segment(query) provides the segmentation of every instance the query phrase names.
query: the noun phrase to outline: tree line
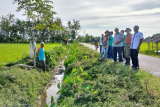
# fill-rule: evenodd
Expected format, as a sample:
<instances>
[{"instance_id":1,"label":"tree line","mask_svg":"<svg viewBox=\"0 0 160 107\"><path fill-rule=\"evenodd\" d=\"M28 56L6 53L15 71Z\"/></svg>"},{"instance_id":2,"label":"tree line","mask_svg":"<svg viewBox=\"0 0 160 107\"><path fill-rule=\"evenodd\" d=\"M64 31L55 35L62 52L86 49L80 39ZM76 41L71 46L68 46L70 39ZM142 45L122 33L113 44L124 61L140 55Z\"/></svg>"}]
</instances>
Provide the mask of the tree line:
<instances>
[{"instance_id":1,"label":"tree line","mask_svg":"<svg viewBox=\"0 0 160 107\"><path fill-rule=\"evenodd\" d=\"M25 10L25 13L23 15L27 16L27 18L26 20L22 20L18 18L15 18L15 15L11 13L5 16L1 16L0 19L0 42L20 42L24 43L33 40L33 38L36 38L36 41L39 42L43 41L46 42L50 42L54 43L57 42L61 42L61 40L62 38L67 40L70 39L74 40L78 34L78 30L80 30L81 29L80 22L73 19L73 21L68 21L67 26L62 25L62 21L60 17L54 18L54 17L57 13L53 11L53 8L51 4L53 4L53 2L48 0L13 0L15 1L13 2L18 4L17 11L18 12L22 10Z\"/></svg>"},{"instance_id":2,"label":"tree line","mask_svg":"<svg viewBox=\"0 0 160 107\"><path fill-rule=\"evenodd\" d=\"M98 40L99 43L100 41L100 36L94 36L87 34L84 36L78 36L76 40L77 41L79 42L92 43L96 40Z\"/></svg>"}]
</instances>

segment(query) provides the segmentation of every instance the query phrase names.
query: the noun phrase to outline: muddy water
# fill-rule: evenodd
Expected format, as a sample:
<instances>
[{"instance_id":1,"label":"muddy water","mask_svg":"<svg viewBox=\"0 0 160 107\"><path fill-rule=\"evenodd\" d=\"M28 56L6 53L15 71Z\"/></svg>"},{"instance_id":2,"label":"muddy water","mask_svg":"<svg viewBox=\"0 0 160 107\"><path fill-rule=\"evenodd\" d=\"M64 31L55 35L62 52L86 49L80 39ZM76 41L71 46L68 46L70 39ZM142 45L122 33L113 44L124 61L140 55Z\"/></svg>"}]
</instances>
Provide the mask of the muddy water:
<instances>
[{"instance_id":1,"label":"muddy water","mask_svg":"<svg viewBox=\"0 0 160 107\"><path fill-rule=\"evenodd\" d=\"M61 95L56 93L59 91L59 90L57 86L58 83L60 82L62 86L62 82L64 75L65 68L64 63L64 61L62 61L60 65L56 67L55 68L53 72L52 71L53 76L50 83L48 84L46 88L44 93L43 94L39 96L39 101L37 106L40 107L45 107L46 104L50 107L51 103L51 98L53 95L54 101L54 102L58 102L57 101L59 97Z\"/></svg>"}]
</instances>

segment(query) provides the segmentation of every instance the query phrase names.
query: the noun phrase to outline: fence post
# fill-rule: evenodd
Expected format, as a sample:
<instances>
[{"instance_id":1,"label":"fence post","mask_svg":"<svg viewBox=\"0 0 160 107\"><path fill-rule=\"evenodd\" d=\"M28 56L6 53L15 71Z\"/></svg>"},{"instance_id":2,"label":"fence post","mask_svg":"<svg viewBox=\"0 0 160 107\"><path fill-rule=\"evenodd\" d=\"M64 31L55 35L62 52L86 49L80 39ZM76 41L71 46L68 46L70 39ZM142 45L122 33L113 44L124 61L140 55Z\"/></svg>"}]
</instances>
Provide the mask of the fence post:
<instances>
[{"instance_id":1,"label":"fence post","mask_svg":"<svg viewBox=\"0 0 160 107\"><path fill-rule=\"evenodd\" d=\"M150 45L148 41L148 50L150 50Z\"/></svg>"},{"instance_id":2,"label":"fence post","mask_svg":"<svg viewBox=\"0 0 160 107\"><path fill-rule=\"evenodd\" d=\"M158 50L158 46L159 42L157 42L156 44L157 52L157 56L159 54Z\"/></svg>"}]
</instances>

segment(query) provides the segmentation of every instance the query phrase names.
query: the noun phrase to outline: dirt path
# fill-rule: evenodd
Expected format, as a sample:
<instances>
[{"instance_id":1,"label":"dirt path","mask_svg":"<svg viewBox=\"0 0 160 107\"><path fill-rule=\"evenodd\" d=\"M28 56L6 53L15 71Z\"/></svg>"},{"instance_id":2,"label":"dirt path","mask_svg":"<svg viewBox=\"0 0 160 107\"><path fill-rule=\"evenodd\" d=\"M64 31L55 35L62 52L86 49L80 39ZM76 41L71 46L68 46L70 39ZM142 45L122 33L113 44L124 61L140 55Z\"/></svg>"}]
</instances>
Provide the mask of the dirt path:
<instances>
[{"instance_id":1,"label":"dirt path","mask_svg":"<svg viewBox=\"0 0 160 107\"><path fill-rule=\"evenodd\" d=\"M160 58L158 58L150 56L139 54L139 58L140 68L144 70L144 71L148 70L146 71L160 78ZM95 50L95 46L90 44L82 43L80 44L84 44L82 45L86 46L94 50ZM96 51L100 52L99 49Z\"/></svg>"}]
</instances>

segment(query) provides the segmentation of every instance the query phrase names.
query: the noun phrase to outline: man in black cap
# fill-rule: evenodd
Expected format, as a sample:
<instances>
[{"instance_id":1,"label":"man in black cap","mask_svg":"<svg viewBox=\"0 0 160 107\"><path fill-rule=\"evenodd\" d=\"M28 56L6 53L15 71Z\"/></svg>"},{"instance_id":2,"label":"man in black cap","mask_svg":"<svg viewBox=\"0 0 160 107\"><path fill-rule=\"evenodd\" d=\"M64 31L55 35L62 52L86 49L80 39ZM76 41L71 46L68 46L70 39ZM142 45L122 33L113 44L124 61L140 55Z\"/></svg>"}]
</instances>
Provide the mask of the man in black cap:
<instances>
[{"instance_id":1,"label":"man in black cap","mask_svg":"<svg viewBox=\"0 0 160 107\"><path fill-rule=\"evenodd\" d=\"M133 63L132 67L134 70L138 70L139 68L138 54L139 52L140 47L144 38L143 37L143 33L141 32L139 32L139 26L135 25L137 26L134 26L134 32L135 32L133 36L132 37L131 46L130 50L131 48L130 52L131 50L131 53L132 65Z\"/></svg>"}]
</instances>

